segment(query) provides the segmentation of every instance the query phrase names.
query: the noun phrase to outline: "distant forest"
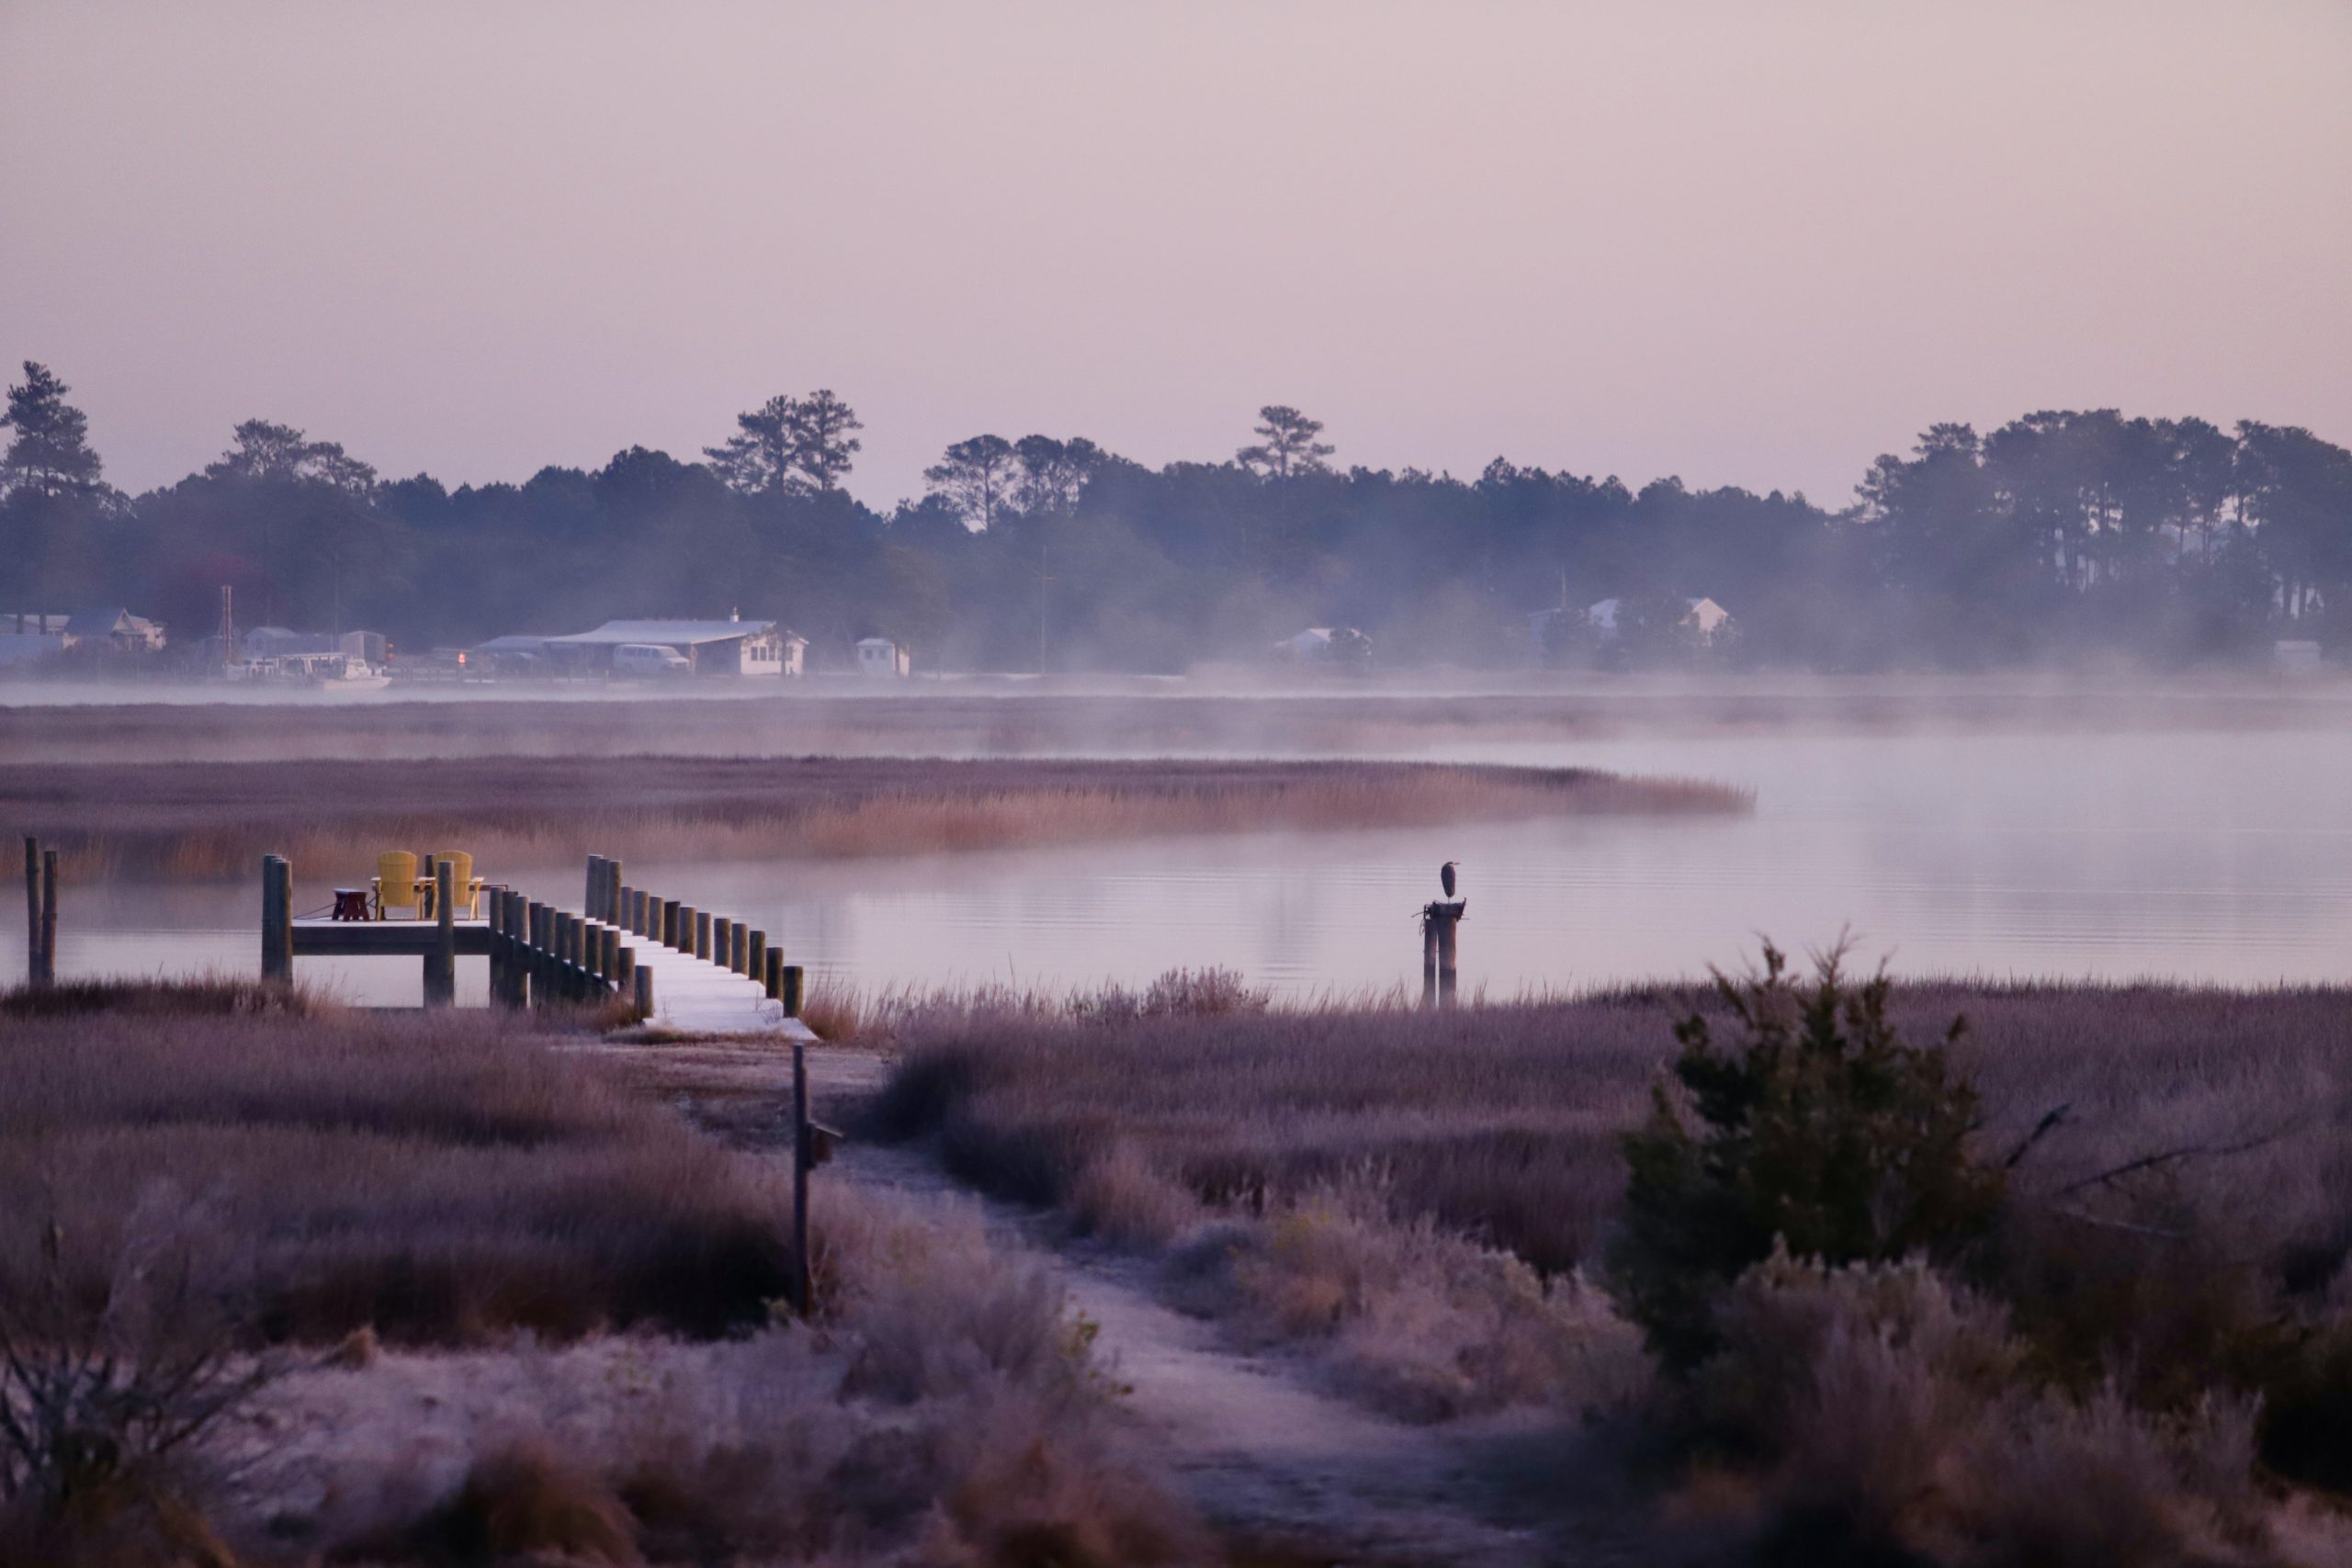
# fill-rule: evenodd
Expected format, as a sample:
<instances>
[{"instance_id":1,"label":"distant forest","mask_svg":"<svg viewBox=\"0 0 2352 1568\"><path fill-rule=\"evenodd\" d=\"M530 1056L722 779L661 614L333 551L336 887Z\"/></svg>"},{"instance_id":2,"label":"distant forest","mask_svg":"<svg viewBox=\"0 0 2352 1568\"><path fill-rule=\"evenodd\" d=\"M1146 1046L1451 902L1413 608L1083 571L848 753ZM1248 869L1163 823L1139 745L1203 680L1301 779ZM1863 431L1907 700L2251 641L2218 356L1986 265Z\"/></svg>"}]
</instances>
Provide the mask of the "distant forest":
<instances>
[{"instance_id":1,"label":"distant forest","mask_svg":"<svg viewBox=\"0 0 2352 1568\"><path fill-rule=\"evenodd\" d=\"M1361 627L1378 666L1508 666L1532 661L1532 613L1618 598L1620 636L1606 645L1582 627L1551 637L1548 660L1661 666L1709 662L1850 671L1978 668L2115 660L2172 667L2256 659L2279 637L2352 648L2352 454L2300 428L2125 417L2114 410L2034 412L1989 433L1942 423L1869 467L1849 504L1828 510L1798 493L1691 490L1671 476L1641 486L1494 460L1476 479L1340 466L1318 422L1285 406L1261 409L1252 438L1227 460L1143 467L1082 438L973 436L943 452L921 500L876 512L842 489L859 449L857 415L831 391L773 399L688 458L632 446L595 471L548 466L524 482L449 488L427 474L390 479L335 443L257 419L237 426L219 460L172 485L132 498L111 487L67 385L30 362L8 393L0 472L0 613L127 606L190 643L214 628L221 584L233 586L240 624L384 630L404 649L469 645L505 632L572 632L610 617L742 614L778 620L808 637L820 666L865 635L899 637L924 669L1159 671L1263 660L1273 642L1309 626ZM1699 596L1728 609L1735 631L1704 647L1677 626Z\"/></svg>"}]
</instances>

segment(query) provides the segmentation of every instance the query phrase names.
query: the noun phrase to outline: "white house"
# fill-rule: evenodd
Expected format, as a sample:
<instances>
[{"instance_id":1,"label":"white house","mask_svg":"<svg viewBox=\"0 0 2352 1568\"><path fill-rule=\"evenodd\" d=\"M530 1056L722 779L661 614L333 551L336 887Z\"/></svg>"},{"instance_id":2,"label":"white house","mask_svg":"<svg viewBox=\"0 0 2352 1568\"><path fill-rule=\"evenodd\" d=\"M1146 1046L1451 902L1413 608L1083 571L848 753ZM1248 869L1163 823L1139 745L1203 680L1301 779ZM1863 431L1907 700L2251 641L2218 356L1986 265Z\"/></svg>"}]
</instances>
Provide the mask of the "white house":
<instances>
[{"instance_id":1,"label":"white house","mask_svg":"<svg viewBox=\"0 0 2352 1568\"><path fill-rule=\"evenodd\" d=\"M153 651L161 649L166 644L164 627L151 620L131 615L127 609L114 607L75 614L66 625L65 632L73 646L105 644L121 650Z\"/></svg>"},{"instance_id":2,"label":"white house","mask_svg":"<svg viewBox=\"0 0 2352 1568\"><path fill-rule=\"evenodd\" d=\"M1371 638L1355 627L1310 627L1273 644L1272 651L1276 658L1300 662L1369 659L1371 652Z\"/></svg>"},{"instance_id":3,"label":"white house","mask_svg":"<svg viewBox=\"0 0 2352 1568\"><path fill-rule=\"evenodd\" d=\"M806 639L770 622L745 621L732 615L725 620L612 620L590 631L544 638L542 647L550 659L587 671L609 671L615 650L628 644L669 647L687 659L695 674L758 677L798 676L803 672Z\"/></svg>"},{"instance_id":4,"label":"white house","mask_svg":"<svg viewBox=\"0 0 2352 1568\"><path fill-rule=\"evenodd\" d=\"M2272 660L2273 671L2283 674L2301 674L2315 672L2322 667L2322 649L2318 642L2311 640L2278 640L2274 643Z\"/></svg>"},{"instance_id":5,"label":"white house","mask_svg":"<svg viewBox=\"0 0 2352 1568\"><path fill-rule=\"evenodd\" d=\"M1679 626L1694 628L1702 643L1712 641L1719 628L1731 618L1728 612L1710 598L1687 599L1688 612ZM1605 643L1618 637L1617 618L1622 600L1613 596L1589 606L1587 616L1599 638Z\"/></svg>"}]
</instances>

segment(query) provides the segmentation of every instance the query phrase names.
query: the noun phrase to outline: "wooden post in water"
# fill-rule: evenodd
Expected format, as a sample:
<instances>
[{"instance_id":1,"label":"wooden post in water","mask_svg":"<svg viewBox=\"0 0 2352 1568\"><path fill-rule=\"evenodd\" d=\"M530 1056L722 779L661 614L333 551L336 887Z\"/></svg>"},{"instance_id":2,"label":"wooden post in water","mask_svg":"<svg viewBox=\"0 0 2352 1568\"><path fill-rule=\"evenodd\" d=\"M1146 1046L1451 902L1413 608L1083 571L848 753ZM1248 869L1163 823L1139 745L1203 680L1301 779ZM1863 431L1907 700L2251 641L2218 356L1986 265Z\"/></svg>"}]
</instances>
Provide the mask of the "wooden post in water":
<instances>
[{"instance_id":1,"label":"wooden post in water","mask_svg":"<svg viewBox=\"0 0 2352 1568\"><path fill-rule=\"evenodd\" d=\"M1457 984L1456 952L1457 930L1461 916L1461 906L1455 905L1442 914L1439 927L1438 976L1441 1008L1450 1010L1455 1007Z\"/></svg>"},{"instance_id":2,"label":"wooden post in water","mask_svg":"<svg viewBox=\"0 0 2352 1568\"><path fill-rule=\"evenodd\" d=\"M58 897L59 894L58 852L52 849L44 849L41 852L40 941L42 954L40 984L52 987L56 980L58 952ZM288 942L290 972L290 901Z\"/></svg>"},{"instance_id":3,"label":"wooden post in water","mask_svg":"<svg viewBox=\"0 0 2352 1568\"><path fill-rule=\"evenodd\" d=\"M262 890L261 977L266 984L287 985L291 983L291 930L290 866L281 856L266 854L262 861Z\"/></svg>"},{"instance_id":4,"label":"wooden post in water","mask_svg":"<svg viewBox=\"0 0 2352 1568\"><path fill-rule=\"evenodd\" d=\"M763 983L766 972L767 940L764 931L754 930L748 938L745 975L756 983Z\"/></svg>"},{"instance_id":5,"label":"wooden post in water","mask_svg":"<svg viewBox=\"0 0 2352 1568\"><path fill-rule=\"evenodd\" d=\"M1423 1007L1450 1009L1456 1004L1456 931L1466 908L1466 900L1430 902L1422 909L1423 959Z\"/></svg>"},{"instance_id":6,"label":"wooden post in water","mask_svg":"<svg viewBox=\"0 0 2352 1568\"><path fill-rule=\"evenodd\" d=\"M713 934L713 920L709 912L697 909L695 913L694 947L695 956L699 959L707 961L711 956Z\"/></svg>"},{"instance_id":7,"label":"wooden post in water","mask_svg":"<svg viewBox=\"0 0 2352 1568\"><path fill-rule=\"evenodd\" d=\"M1436 1009L1438 998L1438 943L1436 905L1424 907L1421 923L1422 945L1422 1006L1425 1010Z\"/></svg>"},{"instance_id":8,"label":"wooden post in water","mask_svg":"<svg viewBox=\"0 0 2352 1568\"><path fill-rule=\"evenodd\" d=\"M24 839L27 906L27 971L28 985L38 987L43 985L44 955L40 929L41 886L41 853L38 839L28 834Z\"/></svg>"},{"instance_id":9,"label":"wooden post in water","mask_svg":"<svg viewBox=\"0 0 2352 1568\"><path fill-rule=\"evenodd\" d=\"M424 998L426 1008L445 1008L454 1005L456 957L455 907L458 891L452 862L443 859L435 863L435 949L424 961Z\"/></svg>"},{"instance_id":10,"label":"wooden post in water","mask_svg":"<svg viewBox=\"0 0 2352 1568\"><path fill-rule=\"evenodd\" d=\"M732 921L730 925L730 948L728 966L737 975L748 974L749 928L741 921Z\"/></svg>"},{"instance_id":11,"label":"wooden post in water","mask_svg":"<svg viewBox=\"0 0 2352 1568\"><path fill-rule=\"evenodd\" d=\"M636 957L633 947L623 945L618 947L616 953L612 977L614 996L625 1002L632 1001L635 988Z\"/></svg>"},{"instance_id":12,"label":"wooden post in water","mask_svg":"<svg viewBox=\"0 0 2352 1568\"><path fill-rule=\"evenodd\" d=\"M605 901L597 912L600 918L618 928L622 923L621 901L623 865L619 860L607 858L604 863L605 874Z\"/></svg>"},{"instance_id":13,"label":"wooden post in water","mask_svg":"<svg viewBox=\"0 0 2352 1568\"><path fill-rule=\"evenodd\" d=\"M792 1046L794 1120L793 1258L795 1308L805 1319L812 1306L808 1239L808 1185L813 1157L804 1043L796 1038Z\"/></svg>"},{"instance_id":14,"label":"wooden post in water","mask_svg":"<svg viewBox=\"0 0 2352 1568\"><path fill-rule=\"evenodd\" d=\"M769 947L765 953L763 970L761 980L764 993L771 999L779 999L782 987L783 952L780 946Z\"/></svg>"},{"instance_id":15,"label":"wooden post in water","mask_svg":"<svg viewBox=\"0 0 2352 1568\"><path fill-rule=\"evenodd\" d=\"M732 939L731 933L733 923L727 916L714 916L712 923L712 945L711 961L722 969L729 968Z\"/></svg>"},{"instance_id":16,"label":"wooden post in water","mask_svg":"<svg viewBox=\"0 0 2352 1568\"><path fill-rule=\"evenodd\" d=\"M693 957L695 952L695 934L698 911L693 906L681 903L679 911L676 946L683 954Z\"/></svg>"},{"instance_id":17,"label":"wooden post in water","mask_svg":"<svg viewBox=\"0 0 2352 1568\"><path fill-rule=\"evenodd\" d=\"M804 999L804 971L801 965L790 964L782 966L781 986L778 996L786 1017L798 1018L801 1014Z\"/></svg>"},{"instance_id":18,"label":"wooden post in water","mask_svg":"<svg viewBox=\"0 0 2352 1568\"><path fill-rule=\"evenodd\" d=\"M617 928L607 925L599 928L598 932L600 949L597 971L600 976L608 981L616 981L619 977L619 955L621 949L621 933Z\"/></svg>"},{"instance_id":19,"label":"wooden post in water","mask_svg":"<svg viewBox=\"0 0 2352 1568\"><path fill-rule=\"evenodd\" d=\"M666 899L662 902L660 939L664 945L675 949L679 946L679 914L683 907L678 901Z\"/></svg>"}]
</instances>

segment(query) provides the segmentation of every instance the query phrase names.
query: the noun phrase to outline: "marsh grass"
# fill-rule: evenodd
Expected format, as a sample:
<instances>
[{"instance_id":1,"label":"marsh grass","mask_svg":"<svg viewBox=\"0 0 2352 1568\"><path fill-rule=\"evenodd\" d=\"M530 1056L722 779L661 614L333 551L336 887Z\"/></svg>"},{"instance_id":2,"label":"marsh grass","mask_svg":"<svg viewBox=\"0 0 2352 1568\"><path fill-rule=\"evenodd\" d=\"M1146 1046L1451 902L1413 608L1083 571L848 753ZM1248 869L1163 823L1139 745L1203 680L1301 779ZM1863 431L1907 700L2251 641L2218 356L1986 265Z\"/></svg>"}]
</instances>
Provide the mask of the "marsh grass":
<instances>
[{"instance_id":1,"label":"marsh grass","mask_svg":"<svg viewBox=\"0 0 2352 1568\"><path fill-rule=\"evenodd\" d=\"M302 1004L256 1011L243 987L198 987L177 1011L153 988L133 988L128 1010L28 1012L11 998L0 1065L0 1292L15 1289L36 1271L49 1219L96 1256L111 1256L131 1215L174 1193L213 1232L216 1266L250 1303L253 1322L266 1339L321 1343L368 1327L390 1343L467 1344L522 1328L561 1338L628 1324L711 1334L762 1318L787 1278L776 1192L750 1168L587 1062L548 1049L514 1021L490 1015L382 1016Z\"/></svg>"},{"instance_id":2,"label":"marsh grass","mask_svg":"<svg viewBox=\"0 0 2352 1568\"><path fill-rule=\"evenodd\" d=\"M481 863L542 863L591 852L669 860L916 854L1148 835L1375 828L1562 814L1726 814L1753 808L1748 793L1695 780L1631 778L1588 770L1364 762L1248 762L657 758L638 756L576 761L538 758L473 759L411 768L334 761L162 766L0 765L0 821L56 844L74 875L135 874L177 880L244 875L262 852L286 852L299 864L366 863L383 848L465 842Z\"/></svg>"}]
</instances>

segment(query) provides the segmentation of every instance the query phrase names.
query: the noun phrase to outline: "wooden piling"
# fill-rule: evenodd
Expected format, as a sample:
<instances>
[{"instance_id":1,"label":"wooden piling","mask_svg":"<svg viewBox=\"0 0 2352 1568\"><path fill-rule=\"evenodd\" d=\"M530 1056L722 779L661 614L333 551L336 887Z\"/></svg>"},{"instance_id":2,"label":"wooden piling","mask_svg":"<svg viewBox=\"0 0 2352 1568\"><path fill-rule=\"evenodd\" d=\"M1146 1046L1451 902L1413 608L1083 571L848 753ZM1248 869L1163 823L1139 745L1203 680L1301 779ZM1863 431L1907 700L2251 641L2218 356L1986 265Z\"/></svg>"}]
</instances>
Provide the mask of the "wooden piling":
<instances>
[{"instance_id":1,"label":"wooden piling","mask_svg":"<svg viewBox=\"0 0 2352 1568\"><path fill-rule=\"evenodd\" d=\"M636 956L634 947L620 944L616 953L612 977L614 995L624 1001L633 1000L635 987Z\"/></svg>"},{"instance_id":2,"label":"wooden piling","mask_svg":"<svg viewBox=\"0 0 2352 1568\"><path fill-rule=\"evenodd\" d=\"M756 982L763 982L766 971L767 939L765 931L755 930L748 937L745 975Z\"/></svg>"},{"instance_id":3,"label":"wooden piling","mask_svg":"<svg viewBox=\"0 0 2352 1568\"><path fill-rule=\"evenodd\" d=\"M623 864L619 860L607 858L604 862L605 872L605 903L596 911L600 919L616 927L622 924L621 902Z\"/></svg>"},{"instance_id":4,"label":"wooden piling","mask_svg":"<svg viewBox=\"0 0 2352 1568\"><path fill-rule=\"evenodd\" d=\"M58 951L58 902L59 889L58 855L56 850L44 848L41 852L40 943L42 955L40 984L52 987L56 979ZM290 973L290 907L289 903L289 969Z\"/></svg>"},{"instance_id":5,"label":"wooden piling","mask_svg":"<svg viewBox=\"0 0 2352 1568\"><path fill-rule=\"evenodd\" d=\"M261 977L266 984L288 985L291 983L291 923L290 878L288 863L276 854L266 854L262 860L262 894Z\"/></svg>"},{"instance_id":6,"label":"wooden piling","mask_svg":"<svg viewBox=\"0 0 2352 1568\"><path fill-rule=\"evenodd\" d=\"M619 977L619 953L621 950L621 933L616 927L600 926L597 933L599 940L599 961L596 971L605 981L616 981Z\"/></svg>"},{"instance_id":7,"label":"wooden piling","mask_svg":"<svg viewBox=\"0 0 2352 1568\"><path fill-rule=\"evenodd\" d=\"M695 919L694 950L695 958L707 961L711 956L713 934L711 915L707 911L696 909Z\"/></svg>"},{"instance_id":8,"label":"wooden piling","mask_svg":"<svg viewBox=\"0 0 2352 1568\"><path fill-rule=\"evenodd\" d=\"M40 931L41 882L41 853L38 838L28 835L24 838L27 906L27 973L29 985L43 985L44 953Z\"/></svg>"},{"instance_id":9,"label":"wooden piling","mask_svg":"<svg viewBox=\"0 0 2352 1568\"><path fill-rule=\"evenodd\" d=\"M435 863L436 949L424 961L424 1001L427 1009L454 1006L456 965L455 905L458 895L452 863L445 859Z\"/></svg>"},{"instance_id":10,"label":"wooden piling","mask_svg":"<svg viewBox=\"0 0 2352 1568\"><path fill-rule=\"evenodd\" d=\"M664 900L661 907L661 940L664 945L675 950L679 947L679 914L683 907L678 900Z\"/></svg>"},{"instance_id":11,"label":"wooden piling","mask_svg":"<svg viewBox=\"0 0 2352 1568\"><path fill-rule=\"evenodd\" d=\"M783 952L780 946L768 948L765 953L763 974L760 978L765 995L773 1000L780 998L782 985Z\"/></svg>"},{"instance_id":12,"label":"wooden piling","mask_svg":"<svg viewBox=\"0 0 2352 1568\"><path fill-rule=\"evenodd\" d=\"M798 1019L802 1011L805 986L803 966L796 964L782 965L781 987L777 995L786 1017Z\"/></svg>"},{"instance_id":13,"label":"wooden piling","mask_svg":"<svg viewBox=\"0 0 2352 1568\"><path fill-rule=\"evenodd\" d=\"M1456 968L1456 943L1460 912L1458 907L1446 913L1441 919L1438 930L1438 981L1440 1004L1442 1009L1451 1010L1456 1005L1457 973Z\"/></svg>"},{"instance_id":14,"label":"wooden piling","mask_svg":"<svg viewBox=\"0 0 2352 1568\"><path fill-rule=\"evenodd\" d=\"M649 965L635 968L633 978L636 1010L640 1021L649 1021L654 1016L654 972Z\"/></svg>"},{"instance_id":15,"label":"wooden piling","mask_svg":"<svg viewBox=\"0 0 2352 1568\"><path fill-rule=\"evenodd\" d=\"M741 921L732 921L730 925L730 949L728 967L736 975L749 975L749 928Z\"/></svg>"},{"instance_id":16,"label":"wooden piling","mask_svg":"<svg viewBox=\"0 0 2352 1568\"><path fill-rule=\"evenodd\" d=\"M698 910L693 906L682 903L679 911L676 946L683 954L692 957L695 952L695 934Z\"/></svg>"}]
</instances>

